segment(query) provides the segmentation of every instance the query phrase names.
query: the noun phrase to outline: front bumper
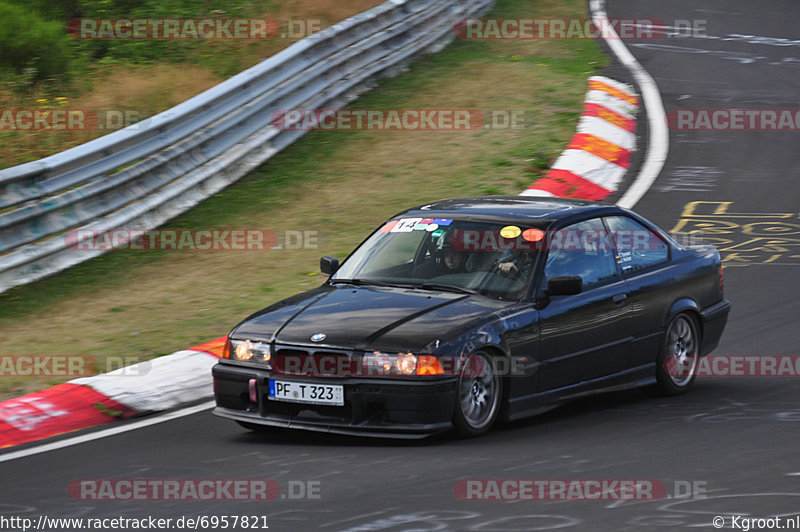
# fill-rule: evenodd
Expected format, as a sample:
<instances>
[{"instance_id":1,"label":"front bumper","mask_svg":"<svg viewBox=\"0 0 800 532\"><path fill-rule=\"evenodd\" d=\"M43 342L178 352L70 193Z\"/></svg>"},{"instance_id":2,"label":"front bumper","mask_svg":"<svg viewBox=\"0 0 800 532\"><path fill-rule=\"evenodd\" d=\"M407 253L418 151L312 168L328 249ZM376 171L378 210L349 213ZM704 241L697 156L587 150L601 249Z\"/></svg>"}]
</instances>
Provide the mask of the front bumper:
<instances>
[{"instance_id":1,"label":"front bumper","mask_svg":"<svg viewBox=\"0 0 800 532\"><path fill-rule=\"evenodd\" d=\"M215 415L247 423L286 428L293 428L342 434L397 438L421 438L450 429L456 394L456 378L417 381L377 378L277 377L281 379L314 384L336 384L344 386L344 406L315 405L268 400L268 379L273 377L271 372L265 369L246 367L220 362L213 367L214 393L216 404ZM257 401L250 400L250 379L255 379Z\"/></svg>"}]
</instances>

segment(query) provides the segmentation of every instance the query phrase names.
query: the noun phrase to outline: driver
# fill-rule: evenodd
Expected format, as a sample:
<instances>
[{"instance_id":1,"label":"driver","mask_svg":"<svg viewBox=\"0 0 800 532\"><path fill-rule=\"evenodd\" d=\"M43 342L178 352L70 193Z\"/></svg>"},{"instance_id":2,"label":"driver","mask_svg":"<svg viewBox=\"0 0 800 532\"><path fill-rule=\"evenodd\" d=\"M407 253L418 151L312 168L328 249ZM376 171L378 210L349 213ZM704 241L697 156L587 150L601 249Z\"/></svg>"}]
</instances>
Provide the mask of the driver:
<instances>
[{"instance_id":1,"label":"driver","mask_svg":"<svg viewBox=\"0 0 800 532\"><path fill-rule=\"evenodd\" d=\"M461 271L465 261L464 251L453 248L449 243L446 243L443 250L443 263L449 272L454 272Z\"/></svg>"},{"instance_id":2,"label":"driver","mask_svg":"<svg viewBox=\"0 0 800 532\"><path fill-rule=\"evenodd\" d=\"M431 260L427 261L422 264L415 267L413 271L413 276L425 279L430 279L442 275L454 273L461 273L466 271L466 255L465 251L453 247L446 237L440 237L433 247Z\"/></svg>"}]
</instances>

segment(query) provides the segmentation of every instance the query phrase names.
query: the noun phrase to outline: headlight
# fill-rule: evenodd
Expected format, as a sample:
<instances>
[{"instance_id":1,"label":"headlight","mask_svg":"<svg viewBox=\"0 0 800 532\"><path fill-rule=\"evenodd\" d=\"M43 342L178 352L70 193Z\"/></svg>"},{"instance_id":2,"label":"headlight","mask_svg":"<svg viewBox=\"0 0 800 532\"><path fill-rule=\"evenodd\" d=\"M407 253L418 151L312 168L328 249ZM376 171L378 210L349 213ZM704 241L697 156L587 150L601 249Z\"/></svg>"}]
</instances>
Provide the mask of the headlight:
<instances>
[{"instance_id":1,"label":"headlight","mask_svg":"<svg viewBox=\"0 0 800 532\"><path fill-rule=\"evenodd\" d=\"M447 372L437 357L430 355L421 355L417 356L411 353L388 354L376 351L364 355L362 361L362 374L366 376L434 376L443 375Z\"/></svg>"},{"instance_id":2,"label":"headlight","mask_svg":"<svg viewBox=\"0 0 800 532\"><path fill-rule=\"evenodd\" d=\"M271 360L271 353L269 344L261 342L252 342L249 340L230 340L230 346L227 354L227 358L236 361L258 363L269 365Z\"/></svg>"},{"instance_id":3,"label":"headlight","mask_svg":"<svg viewBox=\"0 0 800 532\"><path fill-rule=\"evenodd\" d=\"M365 375L370 376L409 376L416 375L417 361L417 357L411 353L389 354L376 351L372 353L363 355L362 366Z\"/></svg>"}]
</instances>

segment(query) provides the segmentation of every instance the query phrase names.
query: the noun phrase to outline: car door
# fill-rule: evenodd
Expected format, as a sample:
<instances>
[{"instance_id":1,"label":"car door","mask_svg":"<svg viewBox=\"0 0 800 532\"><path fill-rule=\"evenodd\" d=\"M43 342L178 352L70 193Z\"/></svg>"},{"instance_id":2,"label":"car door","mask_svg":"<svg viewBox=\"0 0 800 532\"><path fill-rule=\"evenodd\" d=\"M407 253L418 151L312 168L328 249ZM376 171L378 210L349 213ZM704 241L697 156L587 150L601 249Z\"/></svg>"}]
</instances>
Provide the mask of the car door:
<instances>
[{"instance_id":1,"label":"car door","mask_svg":"<svg viewBox=\"0 0 800 532\"><path fill-rule=\"evenodd\" d=\"M628 286L633 338L631 348L631 358L628 364L629 368L640 368L654 363L661 347L663 318L673 301L672 296L675 284L681 282L669 272L670 251L668 244L658 235L633 218L622 215L604 217L608 228L610 238L617 251L621 274Z\"/></svg>"},{"instance_id":2,"label":"car door","mask_svg":"<svg viewBox=\"0 0 800 532\"><path fill-rule=\"evenodd\" d=\"M628 361L631 337L631 314L627 299L629 289L619 275L614 251L608 240L604 224L600 218L594 218L569 225L551 234L541 290L546 288L547 280L556 276L577 275L583 279L584 287L582 293L574 295L546 296L540 312L540 355L541 359L540 392L550 391L624 371Z\"/></svg>"}]
</instances>

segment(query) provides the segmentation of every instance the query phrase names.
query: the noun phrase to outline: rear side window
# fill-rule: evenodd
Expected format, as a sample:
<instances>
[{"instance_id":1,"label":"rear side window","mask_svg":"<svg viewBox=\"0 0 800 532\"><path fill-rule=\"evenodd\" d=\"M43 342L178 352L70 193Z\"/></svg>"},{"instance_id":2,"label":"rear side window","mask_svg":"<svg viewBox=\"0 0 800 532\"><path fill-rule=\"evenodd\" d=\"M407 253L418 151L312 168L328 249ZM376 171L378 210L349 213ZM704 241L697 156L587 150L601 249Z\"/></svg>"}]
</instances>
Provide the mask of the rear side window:
<instances>
[{"instance_id":1,"label":"rear side window","mask_svg":"<svg viewBox=\"0 0 800 532\"><path fill-rule=\"evenodd\" d=\"M669 257L669 249L667 244L655 233L638 222L626 216L610 216L605 218L609 228L609 235L617 250L618 256L617 260L623 273L629 273L648 268L652 266L666 262Z\"/></svg>"}]
</instances>

